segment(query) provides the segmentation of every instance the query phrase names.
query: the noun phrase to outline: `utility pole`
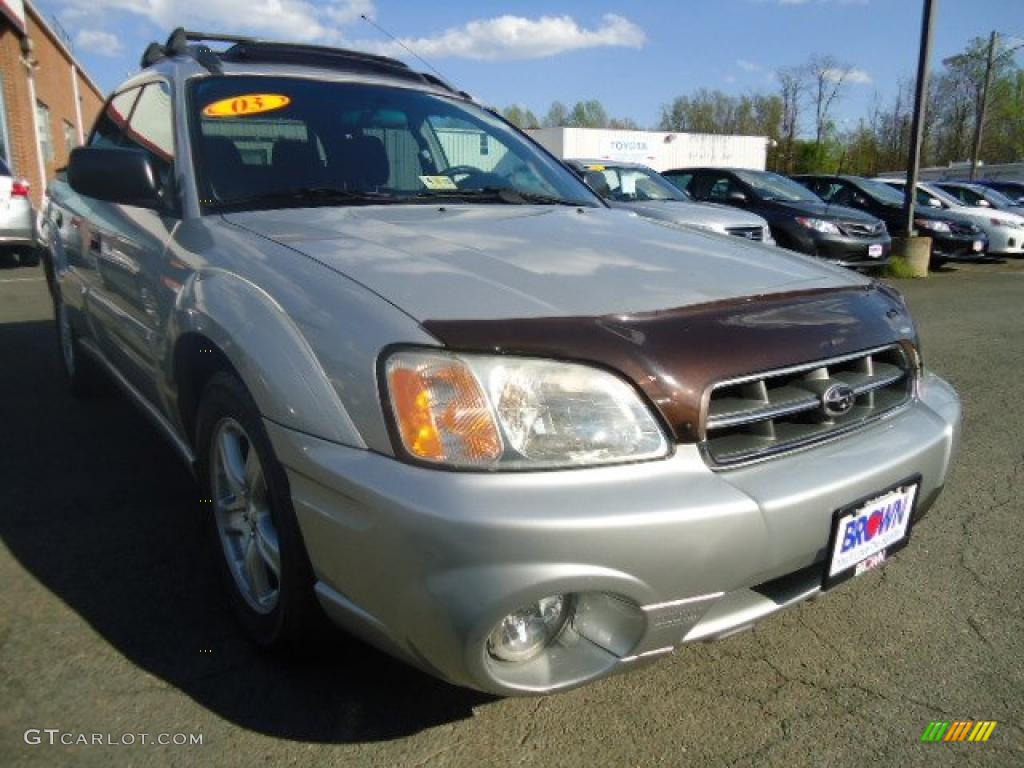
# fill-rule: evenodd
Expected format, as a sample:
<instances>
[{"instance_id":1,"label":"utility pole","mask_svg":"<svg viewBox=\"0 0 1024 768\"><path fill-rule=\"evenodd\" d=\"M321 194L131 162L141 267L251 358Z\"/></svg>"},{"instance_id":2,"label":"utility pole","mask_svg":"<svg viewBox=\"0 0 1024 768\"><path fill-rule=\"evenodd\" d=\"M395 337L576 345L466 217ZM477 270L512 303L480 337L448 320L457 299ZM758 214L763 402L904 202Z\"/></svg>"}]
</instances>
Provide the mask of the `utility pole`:
<instances>
[{"instance_id":1,"label":"utility pole","mask_svg":"<svg viewBox=\"0 0 1024 768\"><path fill-rule=\"evenodd\" d=\"M980 104L977 111L974 129L974 136L969 179L975 181L978 164L983 133L983 128L986 117L988 95L990 90L998 41L998 35L996 31L992 31L988 47L985 77L981 93Z\"/></svg>"},{"instance_id":2,"label":"utility pole","mask_svg":"<svg viewBox=\"0 0 1024 768\"><path fill-rule=\"evenodd\" d=\"M915 93L915 101L913 114L904 210L905 235L911 238L914 234L914 212L925 114L928 79L928 66L931 51L934 10L938 0L924 0L924 7Z\"/></svg>"}]
</instances>

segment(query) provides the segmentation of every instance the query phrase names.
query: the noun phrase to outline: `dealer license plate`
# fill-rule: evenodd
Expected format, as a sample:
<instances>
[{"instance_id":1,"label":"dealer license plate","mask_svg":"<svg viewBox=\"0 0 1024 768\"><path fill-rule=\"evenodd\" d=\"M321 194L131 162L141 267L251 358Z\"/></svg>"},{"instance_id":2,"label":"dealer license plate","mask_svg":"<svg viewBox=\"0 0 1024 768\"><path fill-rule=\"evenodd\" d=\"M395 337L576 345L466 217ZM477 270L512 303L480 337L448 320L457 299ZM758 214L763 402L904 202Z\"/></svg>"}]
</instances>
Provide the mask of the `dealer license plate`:
<instances>
[{"instance_id":1,"label":"dealer license plate","mask_svg":"<svg viewBox=\"0 0 1024 768\"><path fill-rule=\"evenodd\" d=\"M873 244L868 246L868 256L871 258L878 258L882 256L883 252L883 246L880 244Z\"/></svg>"},{"instance_id":2,"label":"dealer license plate","mask_svg":"<svg viewBox=\"0 0 1024 768\"><path fill-rule=\"evenodd\" d=\"M828 588L849 578L875 568L884 563L888 556L905 545L908 539L910 522L920 482L915 478L873 497L835 512L828 567L823 587Z\"/></svg>"}]
</instances>

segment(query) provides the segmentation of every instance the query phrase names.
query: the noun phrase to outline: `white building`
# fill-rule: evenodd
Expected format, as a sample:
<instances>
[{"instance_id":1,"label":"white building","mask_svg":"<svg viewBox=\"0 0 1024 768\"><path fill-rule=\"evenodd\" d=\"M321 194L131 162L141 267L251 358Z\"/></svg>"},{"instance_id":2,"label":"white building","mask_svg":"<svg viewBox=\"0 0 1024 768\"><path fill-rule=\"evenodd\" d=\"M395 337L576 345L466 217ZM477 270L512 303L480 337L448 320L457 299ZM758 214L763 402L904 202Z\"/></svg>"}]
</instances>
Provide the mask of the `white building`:
<instances>
[{"instance_id":1,"label":"white building","mask_svg":"<svg viewBox=\"0 0 1024 768\"><path fill-rule=\"evenodd\" d=\"M919 169L919 180L924 181L934 181L947 180L965 181L969 179L970 173L970 162L951 162L946 166L938 166L926 167ZM976 179L999 180L1024 180L1024 161L1015 163L995 164L987 165L980 162L976 174ZM906 170L898 171L882 172L880 176L888 178L906 178Z\"/></svg>"},{"instance_id":2,"label":"white building","mask_svg":"<svg viewBox=\"0 0 1024 768\"><path fill-rule=\"evenodd\" d=\"M526 131L529 135L551 152L562 159L597 159L641 163L659 171L682 167L697 166L733 167L764 170L769 141L766 137L576 128L544 128Z\"/></svg>"}]
</instances>

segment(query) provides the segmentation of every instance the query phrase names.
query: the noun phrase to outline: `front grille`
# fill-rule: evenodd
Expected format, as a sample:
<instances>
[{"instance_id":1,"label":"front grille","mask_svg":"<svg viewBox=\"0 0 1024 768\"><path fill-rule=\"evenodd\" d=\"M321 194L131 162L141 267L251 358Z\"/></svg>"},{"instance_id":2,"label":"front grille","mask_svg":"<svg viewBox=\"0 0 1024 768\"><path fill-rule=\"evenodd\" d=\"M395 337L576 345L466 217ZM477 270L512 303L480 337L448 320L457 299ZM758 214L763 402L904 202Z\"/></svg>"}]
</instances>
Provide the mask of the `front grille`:
<instances>
[{"instance_id":1,"label":"front grille","mask_svg":"<svg viewBox=\"0 0 1024 768\"><path fill-rule=\"evenodd\" d=\"M762 241L764 236L764 231L762 227L758 226L752 227L728 227L727 232L731 235L737 236L756 241Z\"/></svg>"},{"instance_id":2,"label":"front grille","mask_svg":"<svg viewBox=\"0 0 1024 768\"><path fill-rule=\"evenodd\" d=\"M704 450L714 464L722 466L743 463L801 447L848 431L899 407L910 399L913 389L913 365L899 344L850 355L744 377L717 384L712 389L705 421ZM836 407L829 413L824 403L825 396L837 397L850 393L854 404L838 416Z\"/></svg>"},{"instance_id":3,"label":"front grille","mask_svg":"<svg viewBox=\"0 0 1024 768\"><path fill-rule=\"evenodd\" d=\"M980 233L980 229L976 225L969 223L962 223L954 221L949 221L948 223L952 233L958 235L974 235Z\"/></svg>"},{"instance_id":4,"label":"front grille","mask_svg":"<svg viewBox=\"0 0 1024 768\"><path fill-rule=\"evenodd\" d=\"M853 237L875 237L885 233L885 227L884 222L880 221L871 223L848 221L841 221L836 223L844 234Z\"/></svg>"}]
</instances>

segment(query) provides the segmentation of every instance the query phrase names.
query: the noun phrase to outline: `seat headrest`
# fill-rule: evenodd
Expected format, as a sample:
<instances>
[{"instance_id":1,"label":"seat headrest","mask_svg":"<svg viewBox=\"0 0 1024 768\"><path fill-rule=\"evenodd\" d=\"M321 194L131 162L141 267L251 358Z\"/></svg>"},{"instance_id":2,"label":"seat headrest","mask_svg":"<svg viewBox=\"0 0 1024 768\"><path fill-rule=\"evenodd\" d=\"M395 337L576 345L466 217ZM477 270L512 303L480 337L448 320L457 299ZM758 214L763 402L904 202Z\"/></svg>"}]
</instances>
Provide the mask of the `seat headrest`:
<instances>
[{"instance_id":1,"label":"seat headrest","mask_svg":"<svg viewBox=\"0 0 1024 768\"><path fill-rule=\"evenodd\" d=\"M371 189L385 185L390 177L390 165L383 141L376 136L355 136L341 141L336 162L332 164L337 166L337 170L349 185L356 188Z\"/></svg>"},{"instance_id":2,"label":"seat headrest","mask_svg":"<svg viewBox=\"0 0 1024 768\"><path fill-rule=\"evenodd\" d=\"M290 166L294 169L300 169L308 165L319 165L319 159L315 154L312 142L289 139L278 139L273 146L271 154L271 165L277 168L285 168Z\"/></svg>"}]
</instances>

